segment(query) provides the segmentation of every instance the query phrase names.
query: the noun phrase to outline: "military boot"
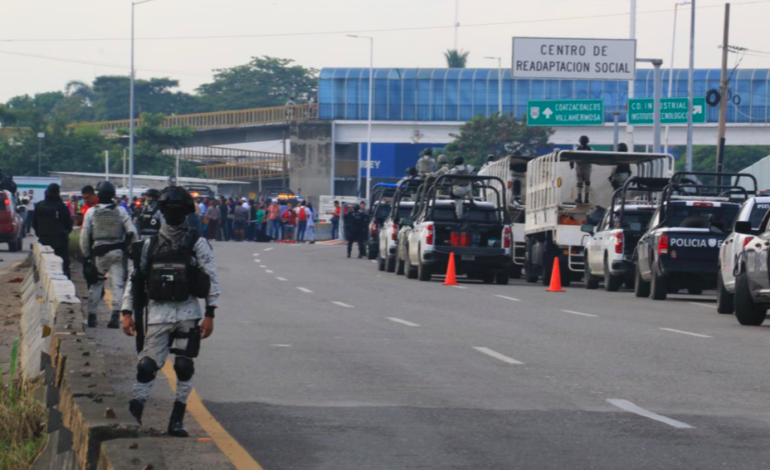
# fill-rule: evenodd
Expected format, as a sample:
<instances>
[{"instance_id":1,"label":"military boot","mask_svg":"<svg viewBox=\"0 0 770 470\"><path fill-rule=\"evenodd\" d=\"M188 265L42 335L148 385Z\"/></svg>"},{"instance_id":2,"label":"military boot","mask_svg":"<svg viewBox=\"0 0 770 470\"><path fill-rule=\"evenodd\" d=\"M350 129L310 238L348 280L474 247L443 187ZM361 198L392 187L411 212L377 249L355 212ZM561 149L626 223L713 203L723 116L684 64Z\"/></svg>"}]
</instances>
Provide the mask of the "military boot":
<instances>
[{"instance_id":1,"label":"military boot","mask_svg":"<svg viewBox=\"0 0 770 470\"><path fill-rule=\"evenodd\" d=\"M186 404L176 401L175 400L168 428L168 435L176 437L189 437L188 431L184 428L183 423L184 416L186 409Z\"/></svg>"},{"instance_id":2,"label":"military boot","mask_svg":"<svg viewBox=\"0 0 770 470\"><path fill-rule=\"evenodd\" d=\"M87 325L90 328L96 328L97 326L97 318L96 314L88 314Z\"/></svg>"},{"instance_id":3,"label":"military boot","mask_svg":"<svg viewBox=\"0 0 770 470\"><path fill-rule=\"evenodd\" d=\"M585 198L585 204L589 204L589 195L590 194L586 193Z\"/></svg>"},{"instance_id":4,"label":"military boot","mask_svg":"<svg viewBox=\"0 0 770 470\"><path fill-rule=\"evenodd\" d=\"M575 201L576 204L582 204L582 193L580 193Z\"/></svg>"},{"instance_id":5,"label":"military boot","mask_svg":"<svg viewBox=\"0 0 770 470\"><path fill-rule=\"evenodd\" d=\"M116 310L112 312L112 315L107 327L111 329L116 329L120 328L120 312Z\"/></svg>"},{"instance_id":6,"label":"military boot","mask_svg":"<svg viewBox=\"0 0 770 470\"><path fill-rule=\"evenodd\" d=\"M135 399L129 400L129 410L132 416L138 421L141 426L142 423L142 416L144 408L144 404L140 401Z\"/></svg>"}]
</instances>

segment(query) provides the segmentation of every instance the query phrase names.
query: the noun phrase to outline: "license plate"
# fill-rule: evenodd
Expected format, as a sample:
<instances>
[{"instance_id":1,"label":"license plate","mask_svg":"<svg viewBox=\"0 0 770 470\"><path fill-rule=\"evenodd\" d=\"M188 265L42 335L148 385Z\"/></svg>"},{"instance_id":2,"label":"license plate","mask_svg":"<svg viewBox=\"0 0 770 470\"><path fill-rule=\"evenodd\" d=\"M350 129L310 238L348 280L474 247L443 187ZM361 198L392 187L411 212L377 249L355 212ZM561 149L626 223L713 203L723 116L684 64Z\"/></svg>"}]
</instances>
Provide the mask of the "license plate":
<instances>
[{"instance_id":1,"label":"license plate","mask_svg":"<svg viewBox=\"0 0 770 470\"><path fill-rule=\"evenodd\" d=\"M462 255L461 258L461 260L466 261L473 261L477 258L476 257L475 255Z\"/></svg>"}]
</instances>

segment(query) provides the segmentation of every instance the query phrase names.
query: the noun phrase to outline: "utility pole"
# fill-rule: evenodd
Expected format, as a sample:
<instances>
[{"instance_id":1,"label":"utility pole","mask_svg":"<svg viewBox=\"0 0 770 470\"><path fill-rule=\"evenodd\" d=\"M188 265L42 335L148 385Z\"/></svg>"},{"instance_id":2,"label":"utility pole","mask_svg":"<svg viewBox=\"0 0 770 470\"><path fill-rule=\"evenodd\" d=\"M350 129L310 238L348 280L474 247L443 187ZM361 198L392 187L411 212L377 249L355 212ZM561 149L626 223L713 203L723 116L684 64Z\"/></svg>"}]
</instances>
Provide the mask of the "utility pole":
<instances>
[{"instance_id":1,"label":"utility pole","mask_svg":"<svg viewBox=\"0 0 770 470\"><path fill-rule=\"evenodd\" d=\"M695 39L695 24L696 0L692 0L691 11L690 46L688 81L688 109L687 116L688 120L687 125L687 143L686 166L686 171L692 171L693 167L693 107L694 85L694 61Z\"/></svg>"},{"instance_id":2,"label":"utility pole","mask_svg":"<svg viewBox=\"0 0 770 470\"><path fill-rule=\"evenodd\" d=\"M729 80L727 76L728 47L729 37L730 7L730 3L725 3L725 12L723 36L722 55L720 91L720 102L718 132L718 143L716 161L716 173L722 173L723 169L724 156L725 146L727 107L728 102L727 97L729 86ZM721 185L721 176L719 183Z\"/></svg>"},{"instance_id":3,"label":"utility pole","mask_svg":"<svg viewBox=\"0 0 770 470\"><path fill-rule=\"evenodd\" d=\"M288 170L287 156L286 154L287 150L286 139L286 132L284 129L283 136L283 142L282 173L282 188L288 188L288 180L287 182Z\"/></svg>"},{"instance_id":4,"label":"utility pole","mask_svg":"<svg viewBox=\"0 0 770 470\"><path fill-rule=\"evenodd\" d=\"M109 150L105 150L105 180L109 182Z\"/></svg>"},{"instance_id":5,"label":"utility pole","mask_svg":"<svg viewBox=\"0 0 770 470\"><path fill-rule=\"evenodd\" d=\"M636 0L630 0L630 39L635 40L636 38ZM627 135L627 143L630 152L634 152L634 126L627 123L626 127ZM630 100L634 98L634 80L632 79L628 85L628 99Z\"/></svg>"},{"instance_id":6,"label":"utility pole","mask_svg":"<svg viewBox=\"0 0 770 470\"><path fill-rule=\"evenodd\" d=\"M460 23L459 22L459 0L455 0L455 12L454 35L454 50L457 50L458 46L458 36Z\"/></svg>"}]
</instances>

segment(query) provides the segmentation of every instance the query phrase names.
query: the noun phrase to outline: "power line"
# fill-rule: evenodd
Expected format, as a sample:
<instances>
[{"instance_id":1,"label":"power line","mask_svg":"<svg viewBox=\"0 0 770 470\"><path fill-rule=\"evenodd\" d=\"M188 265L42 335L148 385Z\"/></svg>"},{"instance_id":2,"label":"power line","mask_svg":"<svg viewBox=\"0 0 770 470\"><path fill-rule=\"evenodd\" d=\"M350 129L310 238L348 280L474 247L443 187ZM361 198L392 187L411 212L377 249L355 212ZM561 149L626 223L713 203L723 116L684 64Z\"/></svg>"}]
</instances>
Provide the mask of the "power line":
<instances>
[{"instance_id":1,"label":"power line","mask_svg":"<svg viewBox=\"0 0 770 470\"><path fill-rule=\"evenodd\" d=\"M303 32L232 35L188 36L174 36L134 38L138 41L162 41L195 40L234 39L311 36L324 36L349 34L382 33L454 29L457 25L442 25L356 30L319 31ZM579 20L616 18L629 16L629 12L598 15L575 16L555 18L484 23L466 24L460 25L463 28L491 27ZM109 42L130 41L130 38L105 37L107 38L56 38L0 39L0 42L23 42L27 43L38 42ZM770 0L753 0L731 4L735 6L770 3ZM637 15L667 13L673 11L672 9L639 11ZM698 6L698 9L722 8L723 3Z\"/></svg>"},{"instance_id":2,"label":"power line","mask_svg":"<svg viewBox=\"0 0 770 470\"><path fill-rule=\"evenodd\" d=\"M10 51L0 50L0 54L4 54L24 57L41 59L61 62L104 67L110 68L125 69L129 70L130 66L89 61L73 59L67 59L56 57L14 52ZM182 75L202 77L211 77L211 74L205 74L192 72L180 71L165 69L160 69L140 67L135 67L141 70L162 73L166 73L178 75Z\"/></svg>"}]
</instances>

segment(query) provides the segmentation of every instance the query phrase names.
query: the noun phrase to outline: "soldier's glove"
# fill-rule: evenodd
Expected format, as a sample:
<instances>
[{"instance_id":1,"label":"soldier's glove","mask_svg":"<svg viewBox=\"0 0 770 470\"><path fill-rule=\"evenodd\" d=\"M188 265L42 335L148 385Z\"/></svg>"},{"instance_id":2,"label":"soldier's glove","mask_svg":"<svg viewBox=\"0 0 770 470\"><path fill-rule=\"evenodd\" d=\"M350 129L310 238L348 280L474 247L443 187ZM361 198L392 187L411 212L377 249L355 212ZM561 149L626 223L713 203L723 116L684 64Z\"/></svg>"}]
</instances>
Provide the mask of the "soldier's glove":
<instances>
[{"instance_id":1,"label":"soldier's glove","mask_svg":"<svg viewBox=\"0 0 770 470\"><path fill-rule=\"evenodd\" d=\"M215 318L215 311L216 307L208 306L207 305L205 312L205 317L210 318Z\"/></svg>"}]
</instances>

